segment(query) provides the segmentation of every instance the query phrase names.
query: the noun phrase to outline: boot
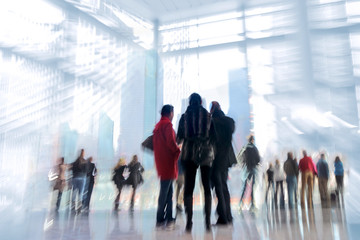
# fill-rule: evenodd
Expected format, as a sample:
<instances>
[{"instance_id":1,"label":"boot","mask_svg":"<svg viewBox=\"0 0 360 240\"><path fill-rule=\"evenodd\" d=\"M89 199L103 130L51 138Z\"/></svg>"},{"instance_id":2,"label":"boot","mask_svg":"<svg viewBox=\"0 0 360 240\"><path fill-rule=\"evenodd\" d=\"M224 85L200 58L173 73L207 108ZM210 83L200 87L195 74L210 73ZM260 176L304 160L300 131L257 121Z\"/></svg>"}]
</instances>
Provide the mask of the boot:
<instances>
[{"instance_id":1,"label":"boot","mask_svg":"<svg viewBox=\"0 0 360 240\"><path fill-rule=\"evenodd\" d=\"M205 222L206 230L209 231L211 230L211 225L210 221L211 213L211 206L212 200L211 196L205 196L205 210L204 208L205 214Z\"/></svg>"},{"instance_id":2,"label":"boot","mask_svg":"<svg viewBox=\"0 0 360 240\"><path fill-rule=\"evenodd\" d=\"M184 202L185 212L187 216L187 220L186 227L185 231L187 232L191 232L192 228L192 224L193 208L193 198L191 197L187 197L189 198L184 198Z\"/></svg>"}]
</instances>

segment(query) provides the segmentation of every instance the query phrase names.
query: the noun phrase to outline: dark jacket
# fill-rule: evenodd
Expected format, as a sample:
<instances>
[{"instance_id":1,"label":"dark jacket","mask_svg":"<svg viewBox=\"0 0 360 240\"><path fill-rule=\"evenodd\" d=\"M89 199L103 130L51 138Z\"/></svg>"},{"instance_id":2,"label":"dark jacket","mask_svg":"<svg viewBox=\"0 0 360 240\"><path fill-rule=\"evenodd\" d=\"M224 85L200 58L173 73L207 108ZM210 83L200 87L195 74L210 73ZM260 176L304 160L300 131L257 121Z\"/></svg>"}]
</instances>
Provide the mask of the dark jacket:
<instances>
[{"instance_id":1,"label":"dark jacket","mask_svg":"<svg viewBox=\"0 0 360 240\"><path fill-rule=\"evenodd\" d=\"M158 175L161 180L171 180L177 178L178 171L178 167L177 162L180 154L180 150L176 143L176 137L175 133L173 129L173 125L168 117L162 117L160 121L156 125L153 131L153 146L155 162Z\"/></svg>"},{"instance_id":2,"label":"dark jacket","mask_svg":"<svg viewBox=\"0 0 360 240\"><path fill-rule=\"evenodd\" d=\"M123 175L124 172L127 166L125 165L119 167L115 169L114 168L113 177L112 179L119 189L119 185L120 186L124 183L125 179Z\"/></svg>"},{"instance_id":3,"label":"dark jacket","mask_svg":"<svg viewBox=\"0 0 360 240\"><path fill-rule=\"evenodd\" d=\"M243 165L248 169L246 170L251 171L255 169L259 163L260 161L260 156L257 148L254 144L250 143L248 143L243 154L244 154L243 161Z\"/></svg>"},{"instance_id":4,"label":"dark jacket","mask_svg":"<svg viewBox=\"0 0 360 240\"><path fill-rule=\"evenodd\" d=\"M94 183L95 177L97 173L97 169L94 163L90 162L88 162L87 165L87 177L88 177L90 182L93 183Z\"/></svg>"},{"instance_id":5,"label":"dark jacket","mask_svg":"<svg viewBox=\"0 0 360 240\"><path fill-rule=\"evenodd\" d=\"M298 165L294 159L289 158L284 162L284 166L283 167L285 172L287 176L295 176L297 177L299 173Z\"/></svg>"},{"instance_id":6,"label":"dark jacket","mask_svg":"<svg viewBox=\"0 0 360 240\"><path fill-rule=\"evenodd\" d=\"M268 168L268 170L266 171L268 179L268 182L274 182L274 169L272 168Z\"/></svg>"},{"instance_id":7,"label":"dark jacket","mask_svg":"<svg viewBox=\"0 0 360 240\"><path fill-rule=\"evenodd\" d=\"M181 158L181 161L194 161L194 147L199 141L206 142L206 144L213 144L215 139L215 135L210 115L207 110L200 105L189 105L185 113L181 116L178 129L177 138L178 142L183 142ZM210 160L200 165L211 166L213 158Z\"/></svg>"},{"instance_id":8,"label":"dark jacket","mask_svg":"<svg viewBox=\"0 0 360 240\"><path fill-rule=\"evenodd\" d=\"M137 162L133 163L129 163L128 167L127 165L129 172L129 176L126 180L126 184L133 186L135 189L139 184L143 183L143 180L142 173L144 170L144 169L140 163L141 162Z\"/></svg>"},{"instance_id":9,"label":"dark jacket","mask_svg":"<svg viewBox=\"0 0 360 240\"><path fill-rule=\"evenodd\" d=\"M225 116L225 114L220 110L215 110L212 115L213 123L216 136L215 145L216 152L215 157L213 164L213 169L220 170L226 169L230 167L237 162L235 154L232 145L232 135L235 129L235 123L233 119L229 117Z\"/></svg>"},{"instance_id":10,"label":"dark jacket","mask_svg":"<svg viewBox=\"0 0 360 240\"><path fill-rule=\"evenodd\" d=\"M86 177L87 173L87 162L83 159L79 158L74 162L72 164L72 168L73 178L77 178Z\"/></svg>"}]
</instances>

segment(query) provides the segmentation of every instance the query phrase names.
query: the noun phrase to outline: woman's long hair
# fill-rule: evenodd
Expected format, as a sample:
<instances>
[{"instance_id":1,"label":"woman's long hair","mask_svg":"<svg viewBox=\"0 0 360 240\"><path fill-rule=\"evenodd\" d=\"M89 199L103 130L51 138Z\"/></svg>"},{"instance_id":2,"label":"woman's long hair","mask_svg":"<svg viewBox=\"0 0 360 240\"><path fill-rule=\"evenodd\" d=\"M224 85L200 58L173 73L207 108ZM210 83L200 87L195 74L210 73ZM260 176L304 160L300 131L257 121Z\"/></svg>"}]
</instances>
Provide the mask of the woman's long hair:
<instances>
[{"instance_id":1,"label":"woman's long hair","mask_svg":"<svg viewBox=\"0 0 360 240\"><path fill-rule=\"evenodd\" d=\"M122 166L126 165L126 161L125 158L120 158L115 167L113 168L116 169L117 169Z\"/></svg>"}]
</instances>

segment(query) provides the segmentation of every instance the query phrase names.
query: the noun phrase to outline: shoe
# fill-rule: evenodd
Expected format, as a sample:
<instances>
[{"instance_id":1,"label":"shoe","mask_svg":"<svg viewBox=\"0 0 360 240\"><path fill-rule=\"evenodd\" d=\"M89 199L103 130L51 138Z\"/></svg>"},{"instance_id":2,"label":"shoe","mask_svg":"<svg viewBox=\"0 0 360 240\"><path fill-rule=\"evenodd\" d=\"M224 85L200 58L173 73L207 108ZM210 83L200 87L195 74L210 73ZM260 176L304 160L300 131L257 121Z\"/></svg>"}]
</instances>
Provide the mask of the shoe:
<instances>
[{"instance_id":1,"label":"shoe","mask_svg":"<svg viewBox=\"0 0 360 240\"><path fill-rule=\"evenodd\" d=\"M186 232L191 233L192 227L192 222L187 222L185 230Z\"/></svg>"},{"instance_id":2,"label":"shoe","mask_svg":"<svg viewBox=\"0 0 360 240\"><path fill-rule=\"evenodd\" d=\"M155 227L157 231L163 230L165 226L165 222L160 222L156 223L156 226Z\"/></svg>"},{"instance_id":3,"label":"shoe","mask_svg":"<svg viewBox=\"0 0 360 240\"><path fill-rule=\"evenodd\" d=\"M210 223L206 223L206 227L205 225L206 229L206 231L209 232L211 231L211 224Z\"/></svg>"}]
</instances>

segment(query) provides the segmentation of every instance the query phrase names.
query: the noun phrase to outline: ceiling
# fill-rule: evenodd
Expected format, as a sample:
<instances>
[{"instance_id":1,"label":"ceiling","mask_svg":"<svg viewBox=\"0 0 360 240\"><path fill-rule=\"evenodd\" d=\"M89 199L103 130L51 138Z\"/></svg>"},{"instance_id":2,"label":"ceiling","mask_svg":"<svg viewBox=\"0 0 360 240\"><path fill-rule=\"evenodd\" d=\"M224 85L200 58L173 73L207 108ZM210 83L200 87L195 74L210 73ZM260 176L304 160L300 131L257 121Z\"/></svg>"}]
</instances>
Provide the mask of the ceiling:
<instances>
[{"instance_id":1,"label":"ceiling","mask_svg":"<svg viewBox=\"0 0 360 240\"><path fill-rule=\"evenodd\" d=\"M238 10L241 6L242 0L112 0L113 4L117 5L118 7L138 16L151 21L157 21L161 24L167 23L179 20L209 15L211 15Z\"/></svg>"}]
</instances>

